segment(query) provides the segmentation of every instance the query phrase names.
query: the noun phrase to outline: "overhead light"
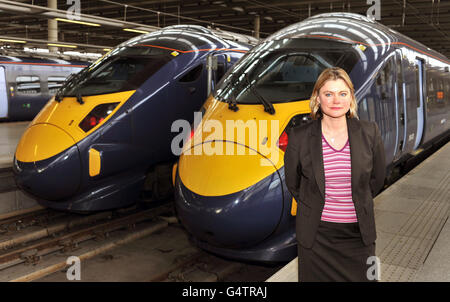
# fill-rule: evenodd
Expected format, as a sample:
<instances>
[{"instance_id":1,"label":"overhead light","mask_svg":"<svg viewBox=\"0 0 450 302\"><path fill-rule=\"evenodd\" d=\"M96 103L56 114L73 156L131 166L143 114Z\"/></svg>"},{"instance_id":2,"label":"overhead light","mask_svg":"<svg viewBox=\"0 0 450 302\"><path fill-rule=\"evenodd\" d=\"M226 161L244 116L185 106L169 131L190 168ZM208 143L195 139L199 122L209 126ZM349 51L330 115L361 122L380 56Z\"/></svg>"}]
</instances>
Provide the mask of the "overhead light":
<instances>
[{"instance_id":1,"label":"overhead light","mask_svg":"<svg viewBox=\"0 0 450 302\"><path fill-rule=\"evenodd\" d=\"M4 42L19 43L27 43L26 41L20 40L4 39L0 39L0 42Z\"/></svg>"},{"instance_id":2,"label":"overhead light","mask_svg":"<svg viewBox=\"0 0 450 302\"><path fill-rule=\"evenodd\" d=\"M100 26L100 24L87 22L80 21L67 19L61 18L55 18L55 20L64 22L80 24L84 25L93 26L98 26L96 27Z\"/></svg>"},{"instance_id":3,"label":"overhead light","mask_svg":"<svg viewBox=\"0 0 450 302\"><path fill-rule=\"evenodd\" d=\"M103 51L111 51L111 49L109 48L103 48Z\"/></svg>"},{"instance_id":4,"label":"overhead light","mask_svg":"<svg viewBox=\"0 0 450 302\"><path fill-rule=\"evenodd\" d=\"M242 7L236 6L231 8L234 10L240 12L244 12L244 9Z\"/></svg>"},{"instance_id":5,"label":"overhead light","mask_svg":"<svg viewBox=\"0 0 450 302\"><path fill-rule=\"evenodd\" d=\"M70 48L77 48L77 46L73 45L64 44L48 43L46 44L49 46L63 47Z\"/></svg>"},{"instance_id":6,"label":"overhead light","mask_svg":"<svg viewBox=\"0 0 450 302\"><path fill-rule=\"evenodd\" d=\"M265 16L264 19L269 21L273 21L273 18L270 16Z\"/></svg>"},{"instance_id":7,"label":"overhead light","mask_svg":"<svg viewBox=\"0 0 450 302\"><path fill-rule=\"evenodd\" d=\"M149 33L149 31L140 30L136 29L132 29L127 28L123 29L124 31L133 32L145 34Z\"/></svg>"}]
</instances>

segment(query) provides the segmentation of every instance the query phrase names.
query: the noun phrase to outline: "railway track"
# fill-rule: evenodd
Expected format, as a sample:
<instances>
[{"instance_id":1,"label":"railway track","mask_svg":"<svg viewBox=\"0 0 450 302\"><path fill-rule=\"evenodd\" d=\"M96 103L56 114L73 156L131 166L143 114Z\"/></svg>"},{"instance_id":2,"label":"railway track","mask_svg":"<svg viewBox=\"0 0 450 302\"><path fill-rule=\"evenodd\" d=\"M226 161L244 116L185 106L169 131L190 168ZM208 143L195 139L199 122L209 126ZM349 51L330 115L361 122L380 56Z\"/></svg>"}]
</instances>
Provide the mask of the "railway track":
<instances>
[{"instance_id":1,"label":"railway track","mask_svg":"<svg viewBox=\"0 0 450 302\"><path fill-rule=\"evenodd\" d=\"M145 263L149 270L144 277L131 281L160 281L164 282L193 281L213 282L220 281L243 281L248 280L263 281L282 266L272 266L268 267L248 264L223 259L199 250L190 243L184 230L173 215L171 205L164 205L144 210L130 209L102 212L89 215L78 215L44 209L7 218L0 221L0 281L67 281L66 271L69 266L66 262L69 256L76 256L84 263L100 257L107 259L114 249L126 248L134 242L143 241L143 245L150 250L142 252L152 254L153 258ZM123 271L126 264L117 264L114 268L108 267L109 271ZM83 264L83 271L89 270L89 264ZM109 279L105 276L106 280L114 281L118 279ZM132 258L129 262L138 262ZM104 269L96 267L100 272Z\"/></svg>"},{"instance_id":2,"label":"railway track","mask_svg":"<svg viewBox=\"0 0 450 302\"><path fill-rule=\"evenodd\" d=\"M131 209L103 212L90 215L78 215L46 210L41 210L8 218L0 221L0 281L32 281L67 267L66 260L60 256L67 253L77 256L82 260L87 259L117 246L148 235L168 226L168 222L161 219L160 215L171 213L171 206L164 205L144 210Z\"/></svg>"}]
</instances>

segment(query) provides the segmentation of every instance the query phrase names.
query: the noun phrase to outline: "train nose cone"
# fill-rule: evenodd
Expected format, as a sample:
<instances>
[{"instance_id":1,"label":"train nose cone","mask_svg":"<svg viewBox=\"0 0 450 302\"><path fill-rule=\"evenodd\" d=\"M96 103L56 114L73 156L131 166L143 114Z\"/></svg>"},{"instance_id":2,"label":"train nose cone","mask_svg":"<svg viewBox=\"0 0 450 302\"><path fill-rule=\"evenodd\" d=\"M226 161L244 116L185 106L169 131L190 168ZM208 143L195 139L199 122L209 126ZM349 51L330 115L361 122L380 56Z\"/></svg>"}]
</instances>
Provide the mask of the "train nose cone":
<instances>
[{"instance_id":1,"label":"train nose cone","mask_svg":"<svg viewBox=\"0 0 450 302\"><path fill-rule=\"evenodd\" d=\"M15 155L13 168L17 185L23 190L36 197L51 201L57 201L71 196L77 191L80 184L81 166L80 158L78 148L74 141L66 132L59 128L50 124L35 124L28 128L23 135L17 147Z\"/></svg>"},{"instance_id":2,"label":"train nose cone","mask_svg":"<svg viewBox=\"0 0 450 302\"><path fill-rule=\"evenodd\" d=\"M179 162L176 183L176 207L179 218L188 231L198 239L215 246L230 248L252 246L262 241L271 235L277 227L282 215L283 205L283 195L281 181L277 168L271 164L261 165L265 161L270 162L258 153L251 155L226 156L222 155L202 155L182 156ZM234 144L230 141L225 144Z\"/></svg>"}]
</instances>

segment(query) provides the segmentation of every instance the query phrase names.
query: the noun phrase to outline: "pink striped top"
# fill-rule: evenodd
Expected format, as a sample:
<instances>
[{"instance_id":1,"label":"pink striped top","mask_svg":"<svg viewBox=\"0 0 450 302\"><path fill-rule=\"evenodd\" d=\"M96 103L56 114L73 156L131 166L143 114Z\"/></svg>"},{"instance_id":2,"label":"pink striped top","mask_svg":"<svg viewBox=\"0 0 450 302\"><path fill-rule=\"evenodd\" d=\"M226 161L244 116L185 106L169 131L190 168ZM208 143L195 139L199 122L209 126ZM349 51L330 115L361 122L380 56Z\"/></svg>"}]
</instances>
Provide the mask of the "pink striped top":
<instances>
[{"instance_id":1,"label":"pink striped top","mask_svg":"<svg viewBox=\"0 0 450 302\"><path fill-rule=\"evenodd\" d=\"M341 150L336 150L328 143L322 134L323 162L324 162L325 184L325 203L321 218L322 221L342 223L352 223L357 222L357 217L352 198L350 146L348 141Z\"/></svg>"}]
</instances>

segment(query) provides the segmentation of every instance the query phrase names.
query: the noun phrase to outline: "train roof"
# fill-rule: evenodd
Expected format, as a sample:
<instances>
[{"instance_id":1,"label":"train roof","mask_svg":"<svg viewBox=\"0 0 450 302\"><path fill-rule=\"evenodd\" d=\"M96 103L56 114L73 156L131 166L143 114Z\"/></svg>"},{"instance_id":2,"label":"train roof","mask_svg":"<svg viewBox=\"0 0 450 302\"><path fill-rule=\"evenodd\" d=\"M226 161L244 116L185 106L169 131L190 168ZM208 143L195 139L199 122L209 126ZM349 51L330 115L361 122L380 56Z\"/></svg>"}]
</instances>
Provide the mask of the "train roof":
<instances>
[{"instance_id":1,"label":"train roof","mask_svg":"<svg viewBox=\"0 0 450 302\"><path fill-rule=\"evenodd\" d=\"M228 34L228 32L211 29L196 25L177 25L166 27L158 31L142 35L131 39L119 45L118 47L130 47L142 45L156 45L162 47L169 44L176 44L176 49L182 52L194 50L207 47L211 49L232 49L249 50L252 44L256 44L257 40L251 37L242 35Z\"/></svg>"},{"instance_id":2,"label":"train roof","mask_svg":"<svg viewBox=\"0 0 450 302\"><path fill-rule=\"evenodd\" d=\"M384 48L383 52L392 47L407 47L444 62L450 65L450 60L445 56L410 38L388 27L365 16L353 13L326 13L313 16L302 21L286 27L278 31L267 38L264 41L298 38L306 38L329 39L337 41L363 45L378 48Z\"/></svg>"},{"instance_id":3,"label":"train roof","mask_svg":"<svg viewBox=\"0 0 450 302\"><path fill-rule=\"evenodd\" d=\"M74 67L80 66L80 67L89 65L89 62L74 60L53 59L37 57L15 56L3 56L3 54L0 58L0 64L28 64L51 65L66 65Z\"/></svg>"}]
</instances>

